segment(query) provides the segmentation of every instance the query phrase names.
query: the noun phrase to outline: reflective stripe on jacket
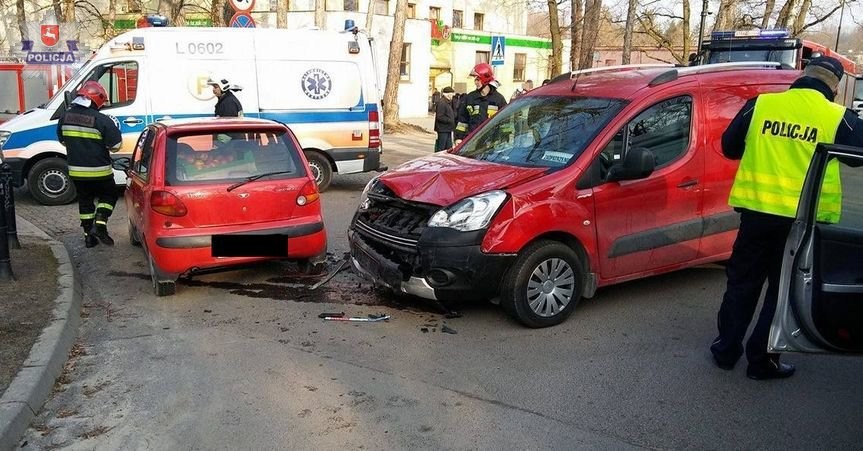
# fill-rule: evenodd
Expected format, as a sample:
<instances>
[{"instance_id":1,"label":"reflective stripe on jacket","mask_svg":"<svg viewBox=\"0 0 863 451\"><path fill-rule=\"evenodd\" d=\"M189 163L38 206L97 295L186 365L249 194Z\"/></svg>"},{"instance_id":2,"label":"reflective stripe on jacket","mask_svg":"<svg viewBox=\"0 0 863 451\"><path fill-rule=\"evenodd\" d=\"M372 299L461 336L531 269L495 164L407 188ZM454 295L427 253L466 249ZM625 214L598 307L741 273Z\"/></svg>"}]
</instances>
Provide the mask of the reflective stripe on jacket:
<instances>
[{"instance_id":1,"label":"reflective stripe on jacket","mask_svg":"<svg viewBox=\"0 0 863 451\"><path fill-rule=\"evenodd\" d=\"M781 93L761 94L757 99L746 138L746 147L730 193L729 204L735 207L786 217L795 217L802 186L815 149L818 143L833 143L838 128L845 112L844 107L830 102L818 91L807 89L792 89ZM826 222L838 222L841 210L841 189L838 161L828 163L827 173L823 183L818 212L818 220Z\"/></svg>"},{"instance_id":2,"label":"reflective stripe on jacket","mask_svg":"<svg viewBox=\"0 0 863 451\"><path fill-rule=\"evenodd\" d=\"M113 177L112 162L109 150L119 148L122 142L122 136L119 129L112 119L92 108L74 104L60 116L57 126L58 140L65 145L67 153L67 161L69 168L69 176L74 179L94 179Z\"/></svg>"}]
</instances>

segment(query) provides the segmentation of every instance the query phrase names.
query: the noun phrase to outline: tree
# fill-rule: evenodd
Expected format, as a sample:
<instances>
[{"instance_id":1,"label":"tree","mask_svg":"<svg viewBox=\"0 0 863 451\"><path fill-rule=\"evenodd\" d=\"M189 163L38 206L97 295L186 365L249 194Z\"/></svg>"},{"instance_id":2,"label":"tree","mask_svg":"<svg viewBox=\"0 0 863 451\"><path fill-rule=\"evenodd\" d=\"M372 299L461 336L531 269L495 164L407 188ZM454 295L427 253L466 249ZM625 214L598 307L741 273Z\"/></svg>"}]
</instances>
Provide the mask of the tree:
<instances>
[{"instance_id":1,"label":"tree","mask_svg":"<svg viewBox=\"0 0 863 451\"><path fill-rule=\"evenodd\" d=\"M277 0L277 28L287 28L288 3L288 0Z\"/></svg>"},{"instance_id":2,"label":"tree","mask_svg":"<svg viewBox=\"0 0 863 451\"><path fill-rule=\"evenodd\" d=\"M622 64L630 64L631 58L633 29L635 21L635 16L637 5L637 0L629 0L628 3L627 13L625 25L622 58Z\"/></svg>"},{"instance_id":3,"label":"tree","mask_svg":"<svg viewBox=\"0 0 863 451\"><path fill-rule=\"evenodd\" d=\"M18 26L22 41L25 40L29 40L29 36L25 6L24 0L16 0L16 13L18 24Z\"/></svg>"},{"instance_id":4,"label":"tree","mask_svg":"<svg viewBox=\"0 0 863 451\"><path fill-rule=\"evenodd\" d=\"M582 0L571 0L571 16L570 39L571 43L570 52L570 70L574 71L579 65L581 53L581 36L583 28L583 5Z\"/></svg>"},{"instance_id":5,"label":"tree","mask_svg":"<svg viewBox=\"0 0 863 451\"><path fill-rule=\"evenodd\" d=\"M599 30L602 7L602 0L585 0L585 8L583 21L580 59L578 69L586 69L592 67L593 63L593 55Z\"/></svg>"},{"instance_id":6,"label":"tree","mask_svg":"<svg viewBox=\"0 0 863 451\"><path fill-rule=\"evenodd\" d=\"M737 10L737 0L721 0L716 14L716 18L714 24L713 31L725 30L732 26L733 22L733 18Z\"/></svg>"},{"instance_id":7,"label":"tree","mask_svg":"<svg viewBox=\"0 0 863 451\"><path fill-rule=\"evenodd\" d=\"M549 30L551 35L552 47L551 72L552 77L559 75L561 72L563 46L559 19L558 10L558 4L556 0L547 0L549 15Z\"/></svg>"},{"instance_id":8,"label":"tree","mask_svg":"<svg viewBox=\"0 0 863 451\"><path fill-rule=\"evenodd\" d=\"M158 13L167 17L171 26L181 26L185 25L184 9L185 7L185 0L160 0L158 6Z\"/></svg>"},{"instance_id":9,"label":"tree","mask_svg":"<svg viewBox=\"0 0 863 451\"><path fill-rule=\"evenodd\" d=\"M768 27L769 21L775 7L775 0L766 0L766 2L764 10L764 14L762 18L761 25L760 29L767 29Z\"/></svg>"},{"instance_id":10,"label":"tree","mask_svg":"<svg viewBox=\"0 0 863 451\"><path fill-rule=\"evenodd\" d=\"M775 27L780 28L787 28L789 25L791 19L791 15L796 5L796 0L787 0L786 2L780 10L779 15L775 23Z\"/></svg>"},{"instance_id":11,"label":"tree","mask_svg":"<svg viewBox=\"0 0 863 451\"><path fill-rule=\"evenodd\" d=\"M407 0L397 0L393 26L392 41L391 39L386 82L384 94L384 122L386 126L391 127L400 125L398 101L398 88L401 76L400 72L401 58L403 52L404 38L404 30L406 21L407 9Z\"/></svg>"},{"instance_id":12,"label":"tree","mask_svg":"<svg viewBox=\"0 0 863 451\"><path fill-rule=\"evenodd\" d=\"M226 1L227 0L210 0L210 7L209 16L212 26L217 27L223 27L227 25L227 20L230 20L230 16L226 19L225 17L227 13L226 10L231 10Z\"/></svg>"},{"instance_id":13,"label":"tree","mask_svg":"<svg viewBox=\"0 0 863 451\"><path fill-rule=\"evenodd\" d=\"M368 4L368 8L366 18L366 24L365 29L367 33L371 34L372 30L374 14L375 0L369 0Z\"/></svg>"},{"instance_id":14,"label":"tree","mask_svg":"<svg viewBox=\"0 0 863 451\"><path fill-rule=\"evenodd\" d=\"M315 0L315 9L314 20L315 26L321 28L325 28L326 14L326 0Z\"/></svg>"},{"instance_id":15,"label":"tree","mask_svg":"<svg viewBox=\"0 0 863 451\"><path fill-rule=\"evenodd\" d=\"M691 47L691 41L692 35L690 25L691 14L689 0L682 0L682 16L663 10L648 10L637 16L640 30L654 41L657 46L670 52L678 64L683 64L687 62ZM664 30L657 21L658 17L674 20Z\"/></svg>"}]
</instances>

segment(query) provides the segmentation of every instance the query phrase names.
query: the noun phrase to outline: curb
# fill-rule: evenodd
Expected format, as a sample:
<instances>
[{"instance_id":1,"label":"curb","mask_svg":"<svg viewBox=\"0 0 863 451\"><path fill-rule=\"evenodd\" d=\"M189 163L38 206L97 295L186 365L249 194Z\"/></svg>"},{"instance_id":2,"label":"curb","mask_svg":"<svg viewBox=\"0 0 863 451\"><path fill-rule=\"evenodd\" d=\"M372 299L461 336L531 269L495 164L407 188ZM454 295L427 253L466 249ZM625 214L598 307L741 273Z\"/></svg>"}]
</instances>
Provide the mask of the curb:
<instances>
[{"instance_id":1,"label":"curb","mask_svg":"<svg viewBox=\"0 0 863 451\"><path fill-rule=\"evenodd\" d=\"M80 313L82 298L82 289L73 264L67 250L63 244L53 239L18 215L16 220L33 231L35 236L48 240L58 264L58 282L59 294L54 303L53 318L43 331L32 348L28 358L0 399L0 450L11 450L17 448L20 439L50 394L56 379L60 374L76 337L78 328L81 322Z\"/></svg>"}]
</instances>

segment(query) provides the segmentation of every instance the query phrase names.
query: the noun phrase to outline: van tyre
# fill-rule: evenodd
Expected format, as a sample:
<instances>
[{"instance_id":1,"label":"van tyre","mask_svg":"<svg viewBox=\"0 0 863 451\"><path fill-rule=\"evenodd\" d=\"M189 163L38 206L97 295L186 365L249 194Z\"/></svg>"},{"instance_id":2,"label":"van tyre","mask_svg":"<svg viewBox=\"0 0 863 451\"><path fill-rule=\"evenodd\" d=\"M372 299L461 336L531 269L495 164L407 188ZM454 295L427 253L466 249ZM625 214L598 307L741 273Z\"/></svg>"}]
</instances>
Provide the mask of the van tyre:
<instances>
[{"instance_id":1,"label":"van tyre","mask_svg":"<svg viewBox=\"0 0 863 451\"><path fill-rule=\"evenodd\" d=\"M76 198L76 192L75 187L68 175L67 162L61 158L54 157L44 159L35 163L27 175L27 181L30 194L40 204L52 206L68 204Z\"/></svg>"},{"instance_id":2,"label":"van tyre","mask_svg":"<svg viewBox=\"0 0 863 451\"><path fill-rule=\"evenodd\" d=\"M141 243L137 237L137 233L135 228L131 221L131 219L128 223L128 229L129 241L132 246L139 247L141 246Z\"/></svg>"},{"instance_id":3,"label":"van tyre","mask_svg":"<svg viewBox=\"0 0 863 451\"><path fill-rule=\"evenodd\" d=\"M161 276L155 265L154 261L151 255L147 252L146 254L150 271L153 290L155 295L159 297L174 295L176 290L176 283L172 280L162 280Z\"/></svg>"},{"instance_id":4,"label":"van tyre","mask_svg":"<svg viewBox=\"0 0 863 451\"><path fill-rule=\"evenodd\" d=\"M520 252L503 284L501 295L501 305L508 314L527 327L536 328L552 326L563 322L574 310L582 295L584 287L584 272L581 262L575 252L563 243L547 240L542 240L528 246Z\"/></svg>"},{"instance_id":5,"label":"van tyre","mask_svg":"<svg viewBox=\"0 0 863 451\"><path fill-rule=\"evenodd\" d=\"M327 157L316 151L306 151L305 155L310 167L313 178L314 177L320 192L325 191L330 185L332 177L332 168Z\"/></svg>"}]
</instances>

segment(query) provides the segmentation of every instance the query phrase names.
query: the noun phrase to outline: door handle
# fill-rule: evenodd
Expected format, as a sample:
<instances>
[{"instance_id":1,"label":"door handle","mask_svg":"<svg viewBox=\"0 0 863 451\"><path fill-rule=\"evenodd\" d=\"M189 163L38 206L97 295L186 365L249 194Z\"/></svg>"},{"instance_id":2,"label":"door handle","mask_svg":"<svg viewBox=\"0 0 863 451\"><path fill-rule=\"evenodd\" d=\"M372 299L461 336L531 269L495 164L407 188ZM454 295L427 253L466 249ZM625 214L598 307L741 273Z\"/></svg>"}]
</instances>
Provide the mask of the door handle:
<instances>
[{"instance_id":1,"label":"door handle","mask_svg":"<svg viewBox=\"0 0 863 451\"><path fill-rule=\"evenodd\" d=\"M696 179L688 179L690 180L685 180L677 185L678 188L686 188L694 186L698 184L698 180Z\"/></svg>"},{"instance_id":2,"label":"door handle","mask_svg":"<svg viewBox=\"0 0 863 451\"><path fill-rule=\"evenodd\" d=\"M133 117L129 117L124 120L123 123L127 125L132 126L140 124L144 122L142 119L140 119Z\"/></svg>"}]
</instances>

